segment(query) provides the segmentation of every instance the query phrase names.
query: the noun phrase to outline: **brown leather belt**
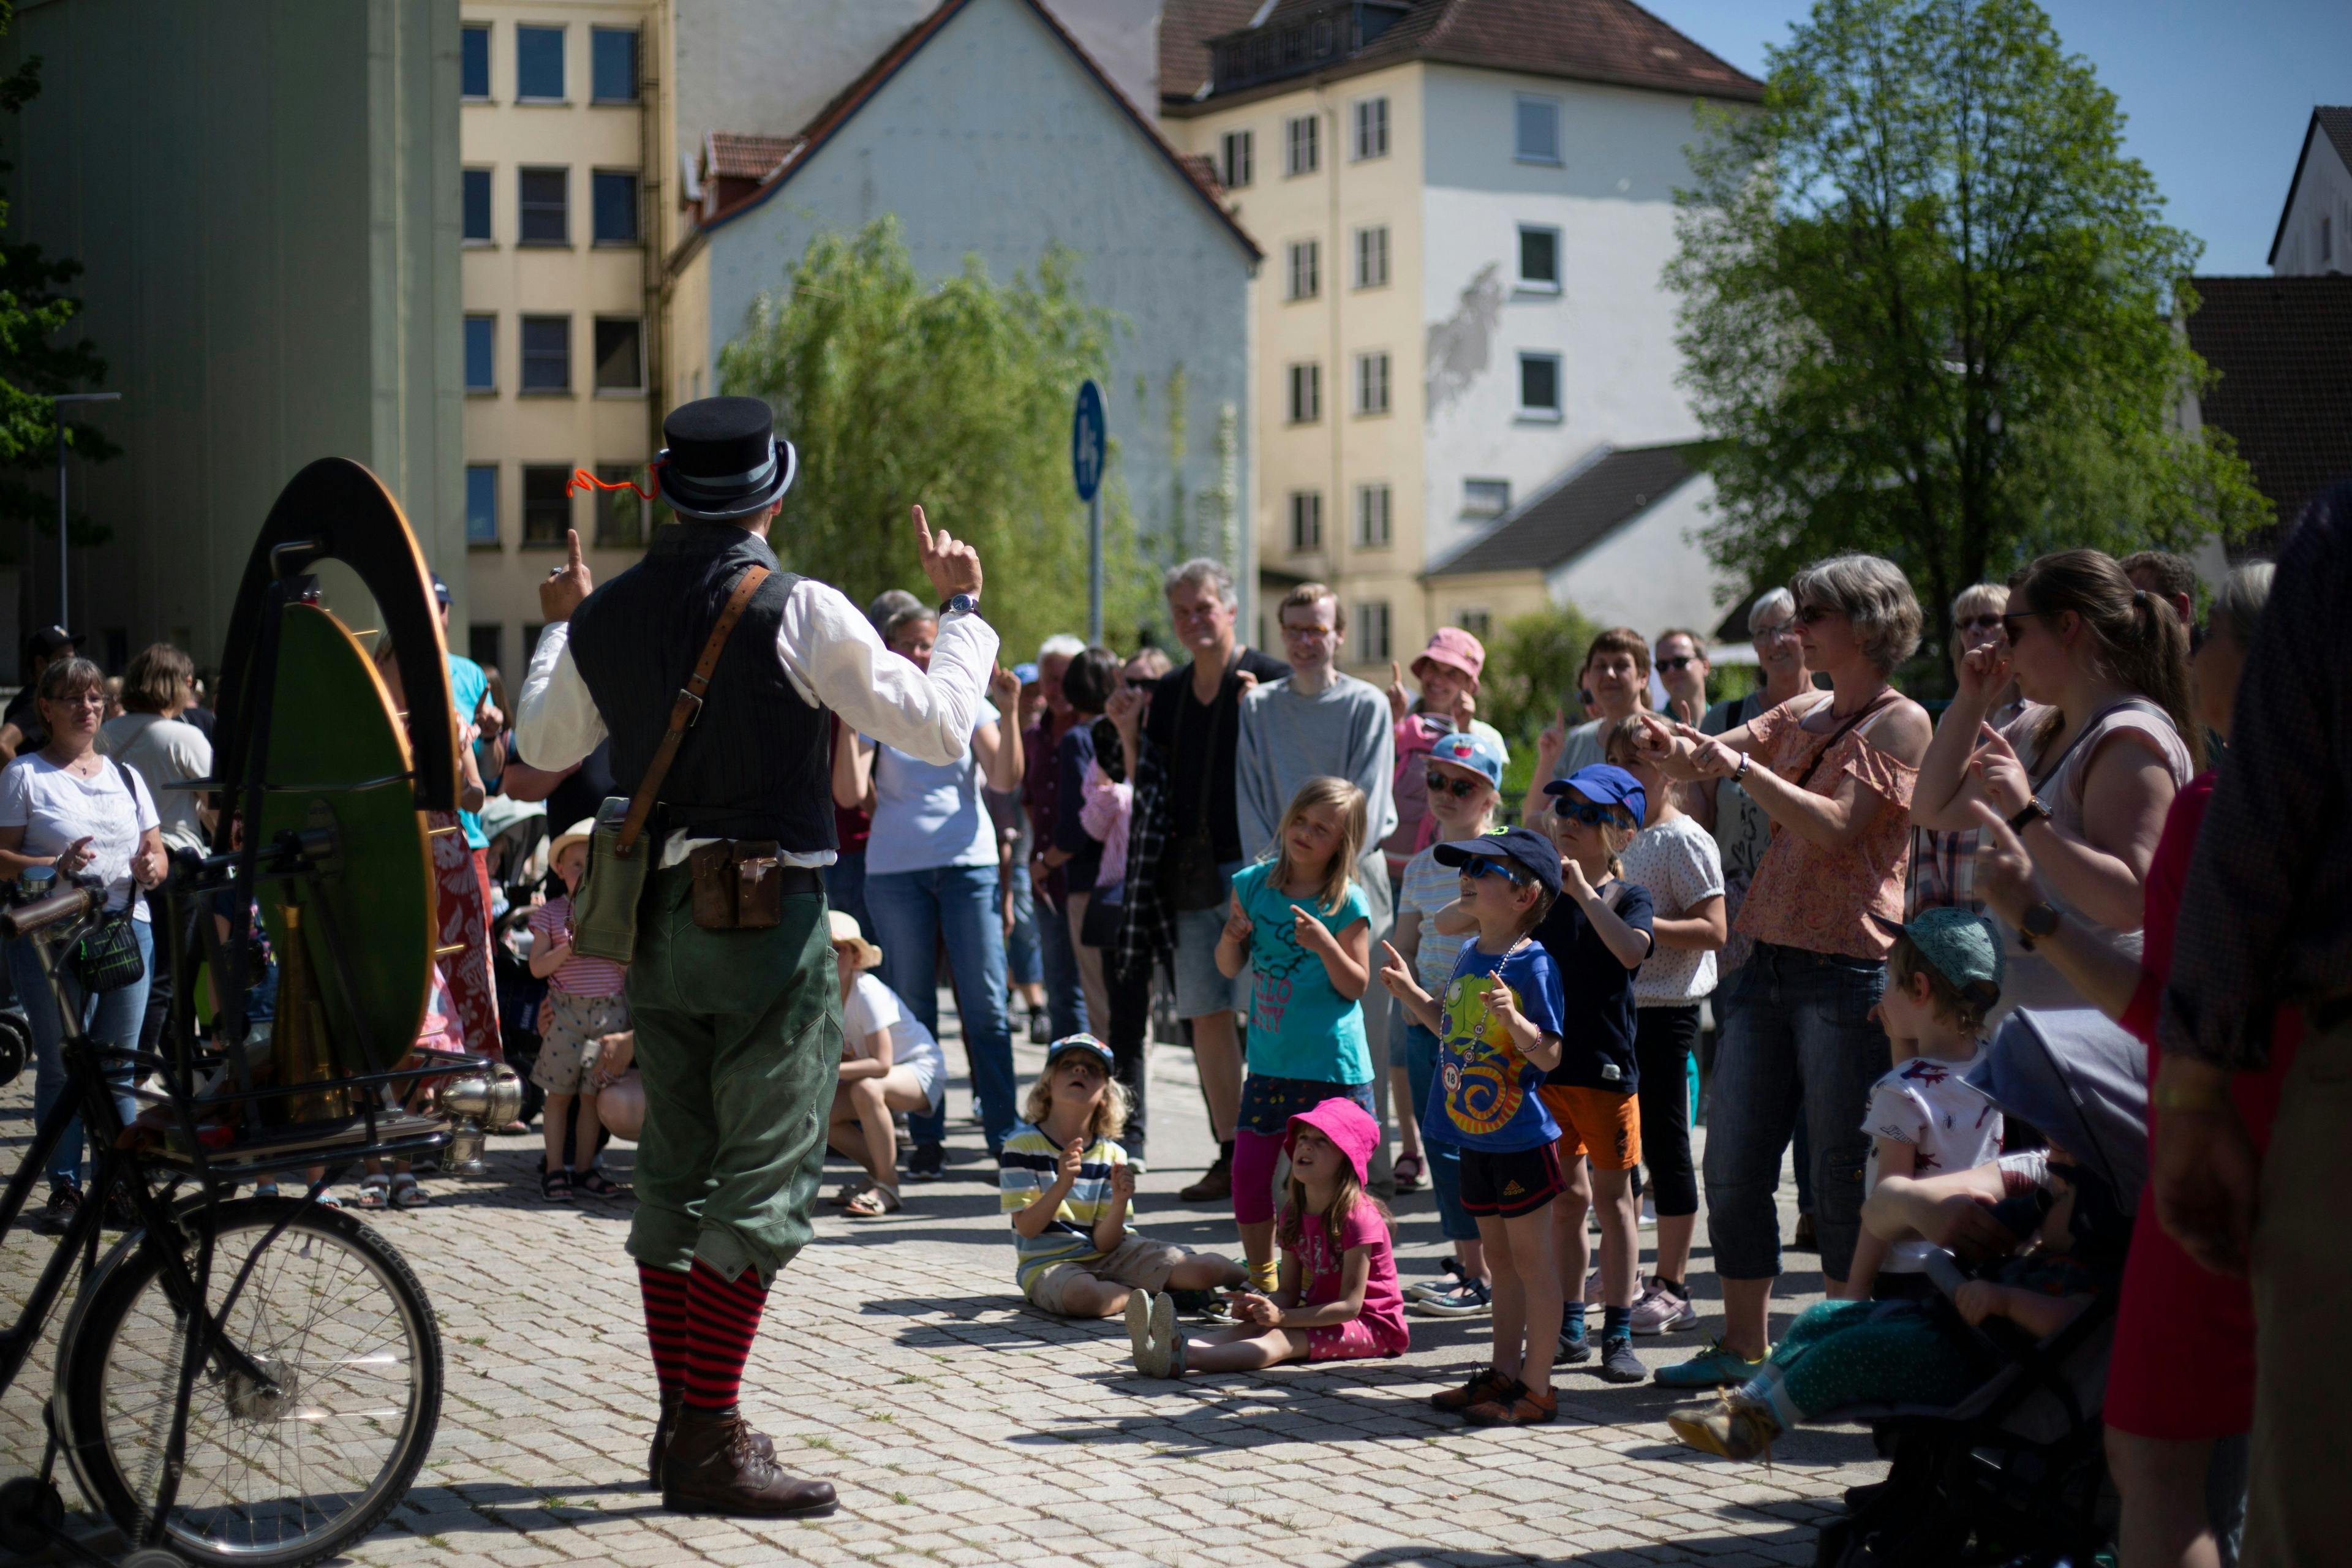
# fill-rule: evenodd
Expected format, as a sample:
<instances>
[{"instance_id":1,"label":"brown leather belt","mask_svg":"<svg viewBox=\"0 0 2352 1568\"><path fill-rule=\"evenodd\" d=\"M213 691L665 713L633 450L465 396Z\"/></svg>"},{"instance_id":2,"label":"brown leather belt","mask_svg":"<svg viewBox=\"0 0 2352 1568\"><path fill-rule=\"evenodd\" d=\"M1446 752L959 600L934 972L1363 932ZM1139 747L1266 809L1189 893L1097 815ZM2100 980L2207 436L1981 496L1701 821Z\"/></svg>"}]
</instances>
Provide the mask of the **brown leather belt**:
<instances>
[{"instance_id":1,"label":"brown leather belt","mask_svg":"<svg viewBox=\"0 0 2352 1568\"><path fill-rule=\"evenodd\" d=\"M782 894L786 896L824 894L825 887L822 871L816 868L799 867L779 867L772 874L777 878ZM688 862L682 860L675 865L661 868L658 875L690 875L691 868ZM731 845L732 841L717 840L713 842Z\"/></svg>"}]
</instances>

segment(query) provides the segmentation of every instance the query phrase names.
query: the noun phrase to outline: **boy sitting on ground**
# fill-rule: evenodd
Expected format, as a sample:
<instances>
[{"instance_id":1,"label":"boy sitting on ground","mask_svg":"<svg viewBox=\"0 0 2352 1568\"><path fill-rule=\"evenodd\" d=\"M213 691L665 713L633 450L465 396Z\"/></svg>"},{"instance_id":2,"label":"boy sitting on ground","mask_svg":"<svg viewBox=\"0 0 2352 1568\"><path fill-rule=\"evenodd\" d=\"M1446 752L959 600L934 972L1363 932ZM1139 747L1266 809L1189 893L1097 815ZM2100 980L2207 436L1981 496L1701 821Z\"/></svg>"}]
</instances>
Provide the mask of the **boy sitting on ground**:
<instances>
[{"instance_id":1,"label":"boy sitting on ground","mask_svg":"<svg viewBox=\"0 0 2352 1568\"><path fill-rule=\"evenodd\" d=\"M1126 1089L1115 1079L1113 1052L1089 1034L1055 1040L1024 1105L1024 1120L1005 1141L999 1154L1001 1208L1013 1217L1018 1283L1031 1304L1048 1313L1078 1318L1108 1318L1124 1312L1131 1289L1173 1292L1181 1307L1206 1305L1193 1295L1240 1286L1246 1277L1240 1266L1219 1255L1194 1252L1129 1231L1126 1218L1136 1189L1133 1169L1117 1139L1129 1112Z\"/></svg>"}]
</instances>

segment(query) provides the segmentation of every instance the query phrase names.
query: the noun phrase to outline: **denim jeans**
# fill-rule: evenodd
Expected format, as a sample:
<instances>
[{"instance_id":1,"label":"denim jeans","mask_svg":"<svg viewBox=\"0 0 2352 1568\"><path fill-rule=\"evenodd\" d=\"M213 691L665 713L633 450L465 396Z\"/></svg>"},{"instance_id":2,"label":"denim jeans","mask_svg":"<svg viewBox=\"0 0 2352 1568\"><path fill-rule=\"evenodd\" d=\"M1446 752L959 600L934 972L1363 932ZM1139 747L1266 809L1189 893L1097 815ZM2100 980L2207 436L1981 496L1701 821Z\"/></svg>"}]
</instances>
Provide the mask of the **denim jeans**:
<instances>
[{"instance_id":1,"label":"denim jeans","mask_svg":"<svg viewBox=\"0 0 2352 1568\"><path fill-rule=\"evenodd\" d=\"M1048 900L1042 892L1033 896L1033 916L1045 984L1048 998L1051 1032L1055 1039L1081 1032L1105 1033L1109 1027L1108 1019L1098 1023L1088 1016L1077 959L1064 905Z\"/></svg>"},{"instance_id":2,"label":"denim jeans","mask_svg":"<svg viewBox=\"0 0 2352 1568\"><path fill-rule=\"evenodd\" d=\"M28 941L7 943L7 964L33 1037L36 1062L35 1123L37 1128L67 1090L68 1080L61 1053L64 1031L57 1003ZM153 963L153 947L150 921L132 921L145 973L139 981L115 991L86 997L71 977L60 977L69 1005L79 1009L82 1028L94 1044L131 1049L138 1047ZM80 1184L84 1138L78 1115L52 1153L48 1173L52 1184ZM126 1122L137 1115L139 1106L129 1091L134 1076L129 1065L109 1068L118 1111Z\"/></svg>"},{"instance_id":3,"label":"denim jeans","mask_svg":"<svg viewBox=\"0 0 2352 1568\"><path fill-rule=\"evenodd\" d=\"M1012 871L1012 890L1010 903L1013 918L1013 929L1007 940L1008 983L1013 985L1041 984L1044 978L1029 867L1016 856Z\"/></svg>"},{"instance_id":4,"label":"denim jeans","mask_svg":"<svg viewBox=\"0 0 2352 1568\"><path fill-rule=\"evenodd\" d=\"M835 862L824 868L823 873L829 909L844 911L856 919L869 940L874 940L874 930L865 896L866 876L865 868L866 851L862 848L838 851Z\"/></svg>"},{"instance_id":5,"label":"denim jeans","mask_svg":"<svg viewBox=\"0 0 2352 1568\"><path fill-rule=\"evenodd\" d=\"M1019 1120L1006 1002L1006 968L995 865L982 865L868 875L864 891L883 955L882 978L925 1026L937 1033L936 952L944 942L980 1116L992 1157ZM946 1121L944 1111L909 1114L910 1138L919 1144L944 1142Z\"/></svg>"},{"instance_id":6,"label":"denim jeans","mask_svg":"<svg viewBox=\"0 0 2352 1568\"><path fill-rule=\"evenodd\" d=\"M1725 1016L1710 1098L1711 1114L1704 1163L1709 1237L1722 1278L1767 1279L1780 1272L1780 1236L1775 1200L1780 1159L1801 1117L1807 1134L1816 1231L1825 1277L1846 1278L1859 1232L1864 1168L1871 1142L1862 1124L1871 1088L1890 1062L1885 1033L1869 1016L1885 987L1885 963L1759 942L1736 984Z\"/></svg>"},{"instance_id":7,"label":"denim jeans","mask_svg":"<svg viewBox=\"0 0 2352 1568\"><path fill-rule=\"evenodd\" d=\"M1460 1197L1460 1149L1453 1143L1431 1138L1427 1133L1424 1113L1429 1106L1439 1051L1435 1035L1408 1019L1404 1026L1404 1056L1412 1106L1401 1109L1400 1120L1410 1114L1422 1127L1424 1161L1439 1215L1442 1234L1450 1241L1474 1240L1479 1236L1475 1221L1464 1208Z\"/></svg>"}]
</instances>

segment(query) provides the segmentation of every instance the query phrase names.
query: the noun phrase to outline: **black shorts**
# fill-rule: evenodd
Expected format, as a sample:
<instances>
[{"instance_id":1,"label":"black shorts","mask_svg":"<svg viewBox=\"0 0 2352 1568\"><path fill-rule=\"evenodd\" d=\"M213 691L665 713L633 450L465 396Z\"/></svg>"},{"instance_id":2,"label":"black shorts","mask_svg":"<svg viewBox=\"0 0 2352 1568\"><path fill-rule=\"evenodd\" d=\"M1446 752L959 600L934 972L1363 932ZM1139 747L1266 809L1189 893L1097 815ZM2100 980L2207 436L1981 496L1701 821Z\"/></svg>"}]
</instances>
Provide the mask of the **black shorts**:
<instances>
[{"instance_id":1,"label":"black shorts","mask_svg":"<svg viewBox=\"0 0 2352 1568\"><path fill-rule=\"evenodd\" d=\"M1505 1152L1467 1147L1460 1150L1460 1200L1463 1210L1475 1216L1520 1217L1540 1209L1566 1190L1556 1145L1549 1142L1528 1149Z\"/></svg>"}]
</instances>

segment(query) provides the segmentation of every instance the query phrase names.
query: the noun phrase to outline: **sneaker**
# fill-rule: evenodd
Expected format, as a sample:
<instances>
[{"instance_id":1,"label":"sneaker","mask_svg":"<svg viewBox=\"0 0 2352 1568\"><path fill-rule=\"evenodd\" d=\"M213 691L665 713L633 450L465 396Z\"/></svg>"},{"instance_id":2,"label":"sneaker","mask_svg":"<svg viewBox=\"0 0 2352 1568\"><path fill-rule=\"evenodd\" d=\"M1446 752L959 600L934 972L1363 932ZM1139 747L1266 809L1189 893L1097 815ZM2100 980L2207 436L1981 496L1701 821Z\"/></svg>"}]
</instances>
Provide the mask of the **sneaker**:
<instances>
[{"instance_id":1,"label":"sneaker","mask_svg":"<svg viewBox=\"0 0 2352 1568\"><path fill-rule=\"evenodd\" d=\"M1674 1435L1685 1445L1704 1452L1733 1459L1745 1459L1766 1454L1781 1431L1768 1408L1726 1394L1713 1408L1698 1408L1671 1413L1666 1421Z\"/></svg>"},{"instance_id":2,"label":"sneaker","mask_svg":"<svg viewBox=\"0 0 2352 1568\"><path fill-rule=\"evenodd\" d=\"M1034 1010L1029 1014L1027 1030L1029 1042L1034 1045L1047 1045L1053 1038L1049 1015L1044 1010Z\"/></svg>"},{"instance_id":3,"label":"sneaker","mask_svg":"<svg viewBox=\"0 0 2352 1568\"><path fill-rule=\"evenodd\" d=\"M1445 1412L1460 1412L1489 1401L1514 1397L1524 1391L1524 1386L1517 1379L1500 1376L1491 1366L1480 1366L1460 1387L1443 1390L1431 1398L1432 1407Z\"/></svg>"},{"instance_id":4,"label":"sneaker","mask_svg":"<svg viewBox=\"0 0 2352 1568\"><path fill-rule=\"evenodd\" d=\"M1619 1384L1639 1384L1648 1377L1647 1370L1632 1350L1630 1336L1605 1337L1601 1343L1601 1356L1597 1371L1602 1381Z\"/></svg>"},{"instance_id":5,"label":"sneaker","mask_svg":"<svg viewBox=\"0 0 2352 1568\"><path fill-rule=\"evenodd\" d=\"M1486 1282L1473 1279L1461 1281L1452 1291L1436 1291L1407 1301L1405 1309L1409 1315L1444 1318L1467 1318L1490 1314L1492 1310L1492 1290Z\"/></svg>"},{"instance_id":6,"label":"sneaker","mask_svg":"<svg viewBox=\"0 0 2352 1568\"><path fill-rule=\"evenodd\" d=\"M1653 1279L1633 1309L1631 1326L1634 1335L1650 1335L1695 1328L1700 1320L1692 1303Z\"/></svg>"},{"instance_id":7,"label":"sneaker","mask_svg":"<svg viewBox=\"0 0 2352 1568\"><path fill-rule=\"evenodd\" d=\"M1719 1341L1710 1340L1706 1348L1689 1360L1657 1369L1653 1375L1654 1383L1666 1387L1693 1389L1738 1385L1746 1382L1762 1369L1766 1357L1748 1360L1726 1348Z\"/></svg>"},{"instance_id":8,"label":"sneaker","mask_svg":"<svg viewBox=\"0 0 2352 1568\"><path fill-rule=\"evenodd\" d=\"M1549 1424L1556 1419L1558 1407L1557 1394L1551 1390L1538 1395L1520 1385L1513 1395L1497 1398L1471 1406L1464 1411L1465 1421L1473 1426L1485 1426Z\"/></svg>"},{"instance_id":9,"label":"sneaker","mask_svg":"<svg viewBox=\"0 0 2352 1568\"><path fill-rule=\"evenodd\" d=\"M908 1156L907 1175L908 1180L918 1182L933 1182L941 1179L944 1170L944 1147L938 1143L916 1143L910 1149Z\"/></svg>"},{"instance_id":10,"label":"sneaker","mask_svg":"<svg viewBox=\"0 0 2352 1568\"><path fill-rule=\"evenodd\" d=\"M1166 1293L1174 1300L1178 1311L1201 1321L1223 1325L1236 1321L1223 1296L1213 1289L1171 1289Z\"/></svg>"},{"instance_id":11,"label":"sneaker","mask_svg":"<svg viewBox=\"0 0 2352 1568\"><path fill-rule=\"evenodd\" d=\"M1592 1352L1591 1342L1582 1321L1579 1319L1571 1322L1564 1321L1560 1331L1554 1366L1579 1364L1590 1359Z\"/></svg>"},{"instance_id":12,"label":"sneaker","mask_svg":"<svg viewBox=\"0 0 2352 1568\"><path fill-rule=\"evenodd\" d=\"M1790 1245L1791 1250L1811 1251L1819 1251L1814 1217L1811 1214L1800 1214Z\"/></svg>"},{"instance_id":13,"label":"sneaker","mask_svg":"<svg viewBox=\"0 0 2352 1568\"><path fill-rule=\"evenodd\" d=\"M1179 1191L1179 1200L1188 1204L1229 1201L1232 1196L1231 1165L1228 1157L1222 1152L1198 1181Z\"/></svg>"},{"instance_id":14,"label":"sneaker","mask_svg":"<svg viewBox=\"0 0 2352 1568\"><path fill-rule=\"evenodd\" d=\"M103 1229L113 1231L126 1231L140 1228L144 1223L125 1190L118 1186L109 1191L104 1201L102 1214Z\"/></svg>"},{"instance_id":15,"label":"sneaker","mask_svg":"<svg viewBox=\"0 0 2352 1568\"><path fill-rule=\"evenodd\" d=\"M1645 1198L1641 1205L1637 1217L1637 1228L1655 1230L1658 1219L1654 1201Z\"/></svg>"},{"instance_id":16,"label":"sneaker","mask_svg":"<svg viewBox=\"0 0 2352 1568\"><path fill-rule=\"evenodd\" d=\"M38 1221L38 1228L47 1235L63 1235L79 1215L84 1197L77 1184L61 1182L52 1184L47 1203Z\"/></svg>"}]
</instances>

